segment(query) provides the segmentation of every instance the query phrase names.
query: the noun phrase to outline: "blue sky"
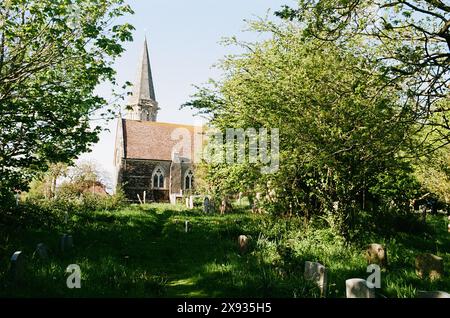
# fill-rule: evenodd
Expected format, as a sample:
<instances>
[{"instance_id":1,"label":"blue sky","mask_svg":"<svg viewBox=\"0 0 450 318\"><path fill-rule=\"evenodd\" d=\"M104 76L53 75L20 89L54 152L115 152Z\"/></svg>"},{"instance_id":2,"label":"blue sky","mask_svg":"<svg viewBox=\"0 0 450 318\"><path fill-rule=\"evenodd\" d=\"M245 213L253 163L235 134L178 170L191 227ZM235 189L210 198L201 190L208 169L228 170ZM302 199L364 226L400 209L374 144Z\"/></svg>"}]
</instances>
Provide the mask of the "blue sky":
<instances>
[{"instance_id":1,"label":"blue sky","mask_svg":"<svg viewBox=\"0 0 450 318\"><path fill-rule=\"evenodd\" d=\"M236 36L240 39L251 41L258 40L258 35L248 32L243 32L247 26L244 20L250 20L265 16L270 8L272 14L284 4L294 5L296 1L290 0L145 0L130 0L126 2L134 8L135 14L122 19L135 27L134 42L125 44L126 51L115 65L118 83L135 82L138 64L142 54L144 37L147 36L151 63L157 100L161 109L158 114L158 121L175 123L194 124L193 112L187 109L180 110L180 105L186 102L195 91L194 85L200 85L207 82L209 78L218 78L221 72L211 66L225 55L234 52L231 48L226 48L219 43L223 37ZM108 125L109 131L101 134L99 143L94 146L91 153L83 154L80 159L94 161L108 174L112 177L113 169L113 154L116 129L116 120ZM111 101L110 88L106 85L101 85L98 89L99 94Z\"/></svg>"}]
</instances>

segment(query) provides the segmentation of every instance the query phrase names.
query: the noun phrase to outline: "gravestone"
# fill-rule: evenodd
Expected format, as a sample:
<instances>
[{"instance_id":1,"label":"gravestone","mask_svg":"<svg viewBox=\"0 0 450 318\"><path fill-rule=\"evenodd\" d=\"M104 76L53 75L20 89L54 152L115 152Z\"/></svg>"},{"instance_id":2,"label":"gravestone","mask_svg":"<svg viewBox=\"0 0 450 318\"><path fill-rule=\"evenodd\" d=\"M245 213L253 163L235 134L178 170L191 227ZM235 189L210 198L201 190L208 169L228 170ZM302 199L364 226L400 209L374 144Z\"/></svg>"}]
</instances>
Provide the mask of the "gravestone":
<instances>
[{"instance_id":1,"label":"gravestone","mask_svg":"<svg viewBox=\"0 0 450 318\"><path fill-rule=\"evenodd\" d=\"M189 221L185 221L185 233L188 233L190 228L190 226Z\"/></svg>"},{"instance_id":2,"label":"gravestone","mask_svg":"<svg viewBox=\"0 0 450 318\"><path fill-rule=\"evenodd\" d=\"M73 239L73 236L72 235L68 235L67 238L67 246L70 250L71 249L74 247Z\"/></svg>"},{"instance_id":3,"label":"gravestone","mask_svg":"<svg viewBox=\"0 0 450 318\"><path fill-rule=\"evenodd\" d=\"M420 278L429 278L432 280L438 279L442 277L444 273L444 264L442 258L432 254L426 253L427 254L422 254L416 257L415 261L416 273Z\"/></svg>"},{"instance_id":4,"label":"gravestone","mask_svg":"<svg viewBox=\"0 0 450 318\"><path fill-rule=\"evenodd\" d=\"M190 209L194 209L194 198L195 197L191 196L189 198L189 207Z\"/></svg>"},{"instance_id":5,"label":"gravestone","mask_svg":"<svg viewBox=\"0 0 450 318\"><path fill-rule=\"evenodd\" d=\"M43 243L39 243L36 248L35 253L40 259L44 259L44 260L48 259L48 247Z\"/></svg>"},{"instance_id":6,"label":"gravestone","mask_svg":"<svg viewBox=\"0 0 450 318\"><path fill-rule=\"evenodd\" d=\"M248 237L244 235L240 235L238 238L238 244L241 255L242 254L246 253L248 249L249 245L249 241L250 241L249 237Z\"/></svg>"},{"instance_id":7,"label":"gravestone","mask_svg":"<svg viewBox=\"0 0 450 318\"><path fill-rule=\"evenodd\" d=\"M372 264L376 264L380 266L381 267L386 267L387 265L387 254L386 250L382 245L378 244L370 244L367 249L366 252L366 258L369 265Z\"/></svg>"},{"instance_id":8,"label":"gravestone","mask_svg":"<svg viewBox=\"0 0 450 318\"><path fill-rule=\"evenodd\" d=\"M205 213L209 213L210 211L210 199L207 197L205 197L203 203L203 212Z\"/></svg>"},{"instance_id":9,"label":"gravestone","mask_svg":"<svg viewBox=\"0 0 450 318\"><path fill-rule=\"evenodd\" d=\"M355 278L353 279L346 280L346 297L349 298L375 298L375 291L373 288L369 288L365 279Z\"/></svg>"},{"instance_id":10,"label":"gravestone","mask_svg":"<svg viewBox=\"0 0 450 318\"><path fill-rule=\"evenodd\" d=\"M69 251L74 247L72 235L63 234L61 237L60 242L60 246L61 252L65 252Z\"/></svg>"},{"instance_id":11,"label":"gravestone","mask_svg":"<svg viewBox=\"0 0 450 318\"><path fill-rule=\"evenodd\" d=\"M185 202L186 204L186 208L189 208L190 206L189 202L190 204L189 198L186 198Z\"/></svg>"},{"instance_id":12,"label":"gravestone","mask_svg":"<svg viewBox=\"0 0 450 318\"><path fill-rule=\"evenodd\" d=\"M10 263L11 267L10 268L11 277L13 281L17 282L21 282L23 277L24 271L24 257L22 251L17 251L11 256Z\"/></svg>"},{"instance_id":13,"label":"gravestone","mask_svg":"<svg viewBox=\"0 0 450 318\"><path fill-rule=\"evenodd\" d=\"M327 271L325 267L321 264L316 262L312 262L306 261L305 264L304 276L305 280L311 281L315 283L319 288L320 289L321 297L326 297L327 287Z\"/></svg>"},{"instance_id":14,"label":"gravestone","mask_svg":"<svg viewBox=\"0 0 450 318\"><path fill-rule=\"evenodd\" d=\"M439 291L418 291L416 297L417 298L450 298L450 294L445 292Z\"/></svg>"}]
</instances>

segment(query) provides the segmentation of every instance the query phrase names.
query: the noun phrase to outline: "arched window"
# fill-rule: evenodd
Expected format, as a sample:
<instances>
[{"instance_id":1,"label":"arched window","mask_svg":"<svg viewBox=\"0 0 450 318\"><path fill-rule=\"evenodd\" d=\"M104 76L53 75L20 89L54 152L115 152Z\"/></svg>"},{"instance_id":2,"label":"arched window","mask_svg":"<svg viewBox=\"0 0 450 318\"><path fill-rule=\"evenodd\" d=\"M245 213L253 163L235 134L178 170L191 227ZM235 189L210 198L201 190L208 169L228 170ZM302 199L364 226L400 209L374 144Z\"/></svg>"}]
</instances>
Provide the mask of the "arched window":
<instances>
[{"instance_id":1,"label":"arched window","mask_svg":"<svg viewBox=\"0 0 450 318\"><path fill-rule=\"evenodd\" d=\"M157 167L154 171L152 181L153 179L153 188L156 189L164 189L164 171L161 167Z\"/></svg>"},{"instance_id":2,"label":"arched window","mask_svg":"<svg viewBox=\"0 0 450 318\"><path fill-rule=\"evenodd\" d=\"M192 171L193 170L188 170L185 175L184 182L185 187L184 185L185 190L190 190L194 188L194 175Z\"/></svg>"}]
</instances>

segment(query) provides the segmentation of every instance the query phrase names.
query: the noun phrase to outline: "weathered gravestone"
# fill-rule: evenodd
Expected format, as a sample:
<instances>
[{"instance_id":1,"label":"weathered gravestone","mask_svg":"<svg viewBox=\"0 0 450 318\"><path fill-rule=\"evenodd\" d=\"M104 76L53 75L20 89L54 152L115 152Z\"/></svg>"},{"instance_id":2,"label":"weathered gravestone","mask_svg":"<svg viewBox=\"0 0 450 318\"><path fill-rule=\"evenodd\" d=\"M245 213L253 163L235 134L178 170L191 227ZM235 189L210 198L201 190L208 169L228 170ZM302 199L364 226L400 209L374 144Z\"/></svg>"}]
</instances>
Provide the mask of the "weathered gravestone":
<instances>
[{"instance_id":1,"label":"weathered gravestone","mask_svg":"<svg viewBox=\"0 0 450 318\"><path fill-rule=\"evenodd\" d=\"M48 247L43 243L39 243L36 248L35 253L39 258L44 260L48 259Z\"/></svg>"},{"instance_id":2,"label":"weathered gravestone","mask_svg":"<svg viewBox=\"0 0 450 318\"><path fill-rule=\"evenodd\" d=\"M61 237L60 242L60 246L61 252L65 252L69 251L74 247L72 235L63 234Z\"/></svg>"},{"instance_id":3,"label":"weathered gravestone","mask_svg":"<svg viewBox=\"0 0 450 318\"><path fill-rule=\"evenodd\" d=\"M305 264L304 276L305 280L311 281L315 283L319 288L321 295L321 297L326 297L327 287L327 271L325 267L321 264L316 262L312 262L306 261Z\"/></svg>"},{"instance_id":4,"label":"weathered gravestone","mask_svg":"<svg viewBox=\"0 0 450 318\"><path fill-rule=\"evenodd\" d=\"M189 207L190 209L194 209L194 198L195 197L191 196L189 198Z\"/></svg>"},{"instance_id":5,"label":"weathered gravestone","mask_svg":"<svg viewBox=\"0 0 450 318\"><path fill-rule=\"evenodd\" d=\"M203 203L203 212L205 213L209 213L210 211L210 199L207 197L205 197Z\"/></svg>"},{"instance_id":6,"label":"weathered gravestone","mask_svg":"<svg viewBox=\"0 0 450 318\"><path fill-rule=\"evenodd\" d=\"M189 221L186 220L185 223L185 233L188 233L190 229L190 225Z\"/></svg>"},{"instance_id":7,"label":"weathered gravestone","mask_svg":"<svg viewBox=\"0 0 450 318\"><path fill-rule=\"evenodd\" d=\"M17 251L11 256L10 263L10 269L11 279L15 282L21 282L23 278L24 270L24 257L22 251Z\"/></svg>"},{"instance_id":8,"label":"weathered gravestone","mask_svg":"<svg viewBox=\"0 0 450 318\"><path fill-rule=\"evenodd\" d=\"M442 258L432 254L426 253L427 254L422 254L416 257L415 261L416 273L420 278L429 278L432 280L438 279L442 277L444 273L444 264Z\"/></svg>"},{"instance_id":9,"label":"weathered gravestone","mask_svg":"<svg viewBox=\"0 0 450 318\"><path fill-rule=\"evenodd\" d=\"M439 291L418 291L416 297L417 298L450 298L450 294L445 292Z\"/></svg>"},{"instance_id":10,"label":"weathered gravestone","mask_svg":"<svg viewBox=\"0 0 450 318\"><path fill-rule=\"evenodd\" d=\"M346 297L349 298L375 298L375 291L373 288L369 288L365 279L355 278L353 279L346 280Z\"/></svg>"},{"instance_id":11,"label":"weathered gravestone","mask_svg":"<svg viewBox=\"0 0 450 318\"><path fill-rule=\"evenodd\" d=\"M376 264L380 266L381 267L386 267L387 265L387 252L385 248L382 245L378 244L370 244L367 249L366 252L366 259L369 265L372 264Z\"/></svg>"},{"instance_id":12,"label":"weathered gravestone","mask_svg":"<svg viewBox=\"0 0 450 318\"><path fill-rule=\"evenodd\" d=\"M240 235L238 238L238 244L240 253L243 254L247 252L249 247L250 238L245 235Z\"/></svg>"}]
</instances>

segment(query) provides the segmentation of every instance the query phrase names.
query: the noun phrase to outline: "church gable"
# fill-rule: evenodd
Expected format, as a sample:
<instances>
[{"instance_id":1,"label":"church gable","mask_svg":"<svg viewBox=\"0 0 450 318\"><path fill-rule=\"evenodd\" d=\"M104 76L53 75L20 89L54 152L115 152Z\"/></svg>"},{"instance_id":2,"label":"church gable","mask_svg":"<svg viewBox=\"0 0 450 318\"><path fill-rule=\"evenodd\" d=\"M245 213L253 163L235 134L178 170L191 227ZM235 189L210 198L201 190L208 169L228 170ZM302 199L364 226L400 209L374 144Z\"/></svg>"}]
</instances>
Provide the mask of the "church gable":
<instances>
[{"instance_id":1,"label":"church gable","mask_svg":"<svg viewBox=\"0 0 450 318\"><path fill-rule=\"evenodd\" d=\"M123 120L124 140L126 158L134 159L163 160L172 161L173 152L178 152L182 160L188 161L192 161L194 157L194 147L196 135L196 127L194 126L142 121ZM200 134L200 127L198 129Z\"/></svg>"}]
</instances>

